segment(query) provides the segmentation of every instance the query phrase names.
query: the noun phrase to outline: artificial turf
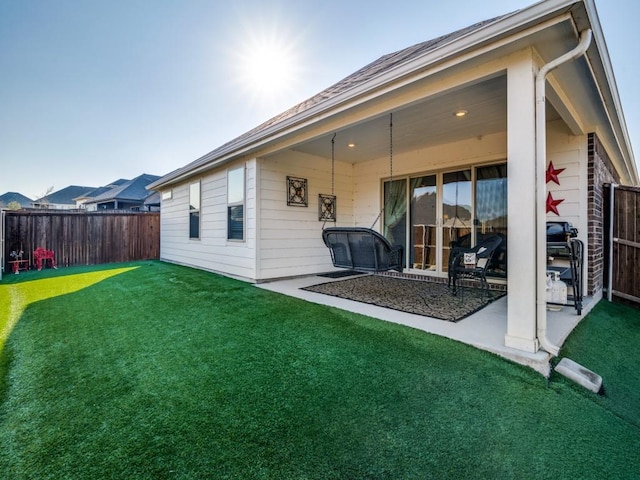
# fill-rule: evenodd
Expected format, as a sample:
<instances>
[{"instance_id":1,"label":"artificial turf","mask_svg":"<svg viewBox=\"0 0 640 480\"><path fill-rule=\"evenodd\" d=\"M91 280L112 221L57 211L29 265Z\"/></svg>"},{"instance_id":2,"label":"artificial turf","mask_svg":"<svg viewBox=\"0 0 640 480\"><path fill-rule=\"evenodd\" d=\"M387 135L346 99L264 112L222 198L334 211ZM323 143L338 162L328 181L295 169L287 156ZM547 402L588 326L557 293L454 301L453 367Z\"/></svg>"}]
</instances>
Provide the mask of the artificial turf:
<instances>
[{"instance_id":1,"label":"artificial turf","mask_svg":"<svg viewBox=\"0 0 640 480\"><path fill-rule=\"evenodd\" d=\"M640 428L640 309L614 303L603 301L578 325L562 348L561 355L572 359L603 377L603 395L595 398L606 408ZM553 379L571 384L568 380L563 380L558 376ZM578 387L577 391L586 392ZM637 476L640 478L640 468Z\"/></svg>"},{"instance_id":2,"label":"artificial turf","mask_svg":"<svg viewBox=\"0 0 640 480\"><path fill-rule=\"evenodd\" d=\"M625 372L604 381L611 398L587 393L552 375L550 382L533 371L462 344L405 327L263 291L248 284L201 271L159 262L143 262L96 269L69 269L5 277L0 286L0 326L7 337L0 358L0 479L115 478L367 479L482 478L637 478L640 461L640 415L637 408L622 405L639 392L638 376L633 374L626 393L618 395L611 381L628 381ZM604 306L595 315L612 313L608 328L616 329L619 317L637 319L638 310ZM566 346L591 353L589 317L584 324L584 346ZM601 351L603 373L610 356Z\"/></svg>"}]
</instances>

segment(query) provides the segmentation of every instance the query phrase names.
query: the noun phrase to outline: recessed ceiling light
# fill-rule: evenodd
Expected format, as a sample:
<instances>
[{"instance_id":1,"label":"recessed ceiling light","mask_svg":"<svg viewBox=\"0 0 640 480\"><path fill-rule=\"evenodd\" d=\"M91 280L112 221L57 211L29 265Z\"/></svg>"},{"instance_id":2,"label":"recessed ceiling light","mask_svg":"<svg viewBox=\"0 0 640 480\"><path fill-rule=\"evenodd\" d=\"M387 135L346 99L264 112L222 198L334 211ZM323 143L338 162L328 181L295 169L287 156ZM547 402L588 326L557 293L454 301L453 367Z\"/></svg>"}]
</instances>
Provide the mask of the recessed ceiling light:
<instances>
[{"instance_id":1,"label":"recessed ceiling light","mask_svg":"<svg viewBox=\"0 0 640 480\"><path fill-rule=\"evenodd\" d=\"M349 143L346 145L350 148L354 148L355 147L355 143L351 143L353 142Z\"/></svg>"},{"instance_id":2,"label":"recessed ceiling light","mask_svg":"<svg viewBox=\"0 0 640 480\"><path fill-rule=\"evenodd\" d=\"M469 112L465 110L459 110L454 113L454 115L457 117L464 117Z\"/></svg>"}]
</instances>

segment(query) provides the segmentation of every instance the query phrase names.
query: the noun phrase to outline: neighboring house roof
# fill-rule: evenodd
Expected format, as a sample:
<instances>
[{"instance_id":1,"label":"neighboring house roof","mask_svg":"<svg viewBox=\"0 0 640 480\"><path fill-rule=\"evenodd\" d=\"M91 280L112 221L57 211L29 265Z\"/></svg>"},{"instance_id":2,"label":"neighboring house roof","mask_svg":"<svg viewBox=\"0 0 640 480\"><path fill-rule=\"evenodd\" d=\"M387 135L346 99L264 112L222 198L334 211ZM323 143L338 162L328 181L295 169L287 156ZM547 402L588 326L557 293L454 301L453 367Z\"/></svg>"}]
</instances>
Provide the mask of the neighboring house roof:
<instances>
[{"instance_id":1,"label":"neighboring house roof","mask_svg":"<svg viewBox=\"0 0 640 480\"><path fill-rule=\"evenodd\" d=\"M83 186L76 186L72 185L57 191L38 199L33 202L35 204L48 204L71 205L75 205L76 203L75 199L82 196L88 192L95 189L97 187Z\"/></svg>"},{"instance_id":2,"label":"neighboring house roof","mask_svg":"<svg viewBox=\"0 0 640 480\"><path fill-rule=\"evenodd\" d=\"M106 186L98 187L91 191L87 192L80 197L76 198L77 201L83 199L87 200L91 200L111 190L116 187L126 183L130 181L126 179L119 179L115 181L105 185Z\"/></svg>"},{"instance_id":3,"label":"neighboring house roof","mask_svg":"<svg viewBox=\"0 0 640 480\"><path fill-rule=\"evenodd\" d=\"M144 203L145 206L160 206L161 202L161 197L159 192L153 192L145 198Z\"/></svg>"},{"instance_id":4,"label":"neighboring house roof","mask_svg":"<svg viewBox=\"0 0 640 480\"><path fill-rule=\"evenodd\" d=\"M594 49L588 52L590 64L607 112L605 116L609 122L631 181L639 182L612 69L593 0L546 0L509 14L493 18L454 32L381 57L332 86L185 166L167 174L158 181L149 185L149 189L158 189L242 155L254 152L267 144L308 126L339 110L356 104L361 99L383 94L385 89L395 83L398 89L403 78L463 56L470 52L478 55L482 47L508 41L531 28L542 26L552 18L575 14L574 21L582 29L591 27L594 31Z\"/></svg>"},{"instance_id":5,"label":"neighboring house roof","mask_svg":"<svg viewBox=\"0 0 640 480\"><path fill-rule=\"evenodd\" d=\"M128 201L143 202L151 193L145 188L152 182L157 181L160 177L156 175L143 174L133 179L127 181L117 186L92 197L87 203L100 203L117 200L118 201Z\"/></svg>"},{"instance_id":6,"label":"neighboring house roof","mask_svg":"<svg viewBox=\"0 0 640 480\"><path fill-rule=\"evenodd\" d=\"M19 193L15 192L7 192L0 196L0 207L6 207L12 202L17 202L21 207L26 208L31 207L33 200Z\"/></svg>"}]
</instances>

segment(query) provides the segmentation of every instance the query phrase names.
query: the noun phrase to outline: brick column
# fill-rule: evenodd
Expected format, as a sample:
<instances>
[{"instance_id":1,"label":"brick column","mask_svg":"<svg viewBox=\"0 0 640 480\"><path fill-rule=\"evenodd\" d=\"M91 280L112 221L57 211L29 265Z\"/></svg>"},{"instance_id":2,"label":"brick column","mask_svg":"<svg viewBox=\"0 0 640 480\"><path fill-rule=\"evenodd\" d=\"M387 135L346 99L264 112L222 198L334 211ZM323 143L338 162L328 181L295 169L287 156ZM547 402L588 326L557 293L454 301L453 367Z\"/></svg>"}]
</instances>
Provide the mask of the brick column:
<instances>
[{"instance_id":1,"label":"brick column","mask_svg":"<svg viewBox=\"0 0 640 480\"><path fill-rule=\"evenodd\" d=\"M620 179L616 172L606 151L595 133L589 133L588 138L588 244L586 248L588 254L585 260L588 266L587 277L588 294L592 295L603 288L604 234L605 216L610 213L603 210L604 204L604 183L619 183Z\"/></svg>"}]
</instances>

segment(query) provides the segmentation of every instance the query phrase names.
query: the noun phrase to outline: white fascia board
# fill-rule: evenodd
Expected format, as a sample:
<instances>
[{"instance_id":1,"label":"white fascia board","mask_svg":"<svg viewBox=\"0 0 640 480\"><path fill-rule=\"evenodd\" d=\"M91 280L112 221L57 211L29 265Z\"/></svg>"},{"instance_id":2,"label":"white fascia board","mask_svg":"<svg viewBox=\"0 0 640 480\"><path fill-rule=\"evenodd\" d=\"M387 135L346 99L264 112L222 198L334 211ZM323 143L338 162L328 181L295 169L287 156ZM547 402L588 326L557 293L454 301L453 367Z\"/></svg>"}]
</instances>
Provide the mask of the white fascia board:
<instances>
[{"instance_id":1,"label":"white fascia board","mask_svg":"<svg viewBox=\"0 0 640 480\"><path fill-rule=\"evenodd\" d=\"M473 31L406 63L399 65L364 83L352 88L254 134L236 145L230 145L228 150L210 152L193 162L193 168L182 167L151 184L147 188L155 190L174 184L238 157L249 153L298 129L320 120L362 102L361 97L365 96L368 101L390 90L382 88L412 74L419 70L426 70L429 66L450 60L448 67L495 49L528 35L535 31L566 20L570 18L568 11L571 6L575 4L575 0L545 0L524 9L515 12L491 24ZM486 47L457 60L457 56L484 45ZM434 71L429 71L424 76L431 75ZM404 84L394 84L395 89ZM541 24L540 28L536 28L536 23Z\"/></svg>"},{"instance_id":2,"label":"white fascia board","mask_svg":"<svg viewBox=\"0 0 640 480\"><path fill-rule=\"evenodd\" d=\"M600 78L598 70L589 61L589 67L597 83L601 98L619 148L630 180L635 185L639 185L640 181L626 123L614 73L606 43L595 5L594 0L582 0L592 29L599 56L598 60L603 70L604 78ZM606 99L602 90L602 85L606 86L611 98L611 102ZM613 112L609 111L612 106Z\"/></svg>"}]
</instances>

